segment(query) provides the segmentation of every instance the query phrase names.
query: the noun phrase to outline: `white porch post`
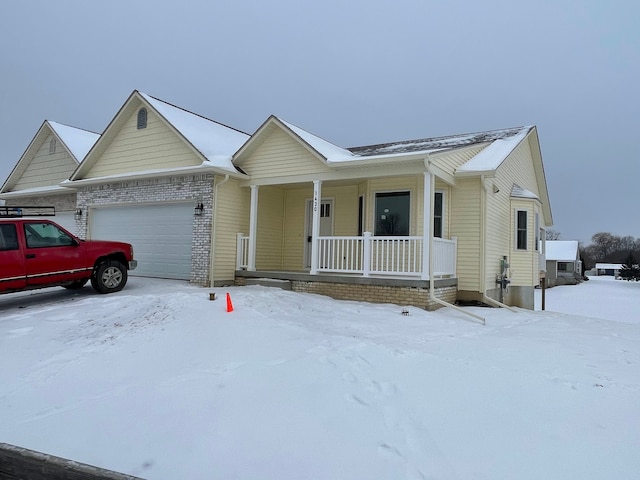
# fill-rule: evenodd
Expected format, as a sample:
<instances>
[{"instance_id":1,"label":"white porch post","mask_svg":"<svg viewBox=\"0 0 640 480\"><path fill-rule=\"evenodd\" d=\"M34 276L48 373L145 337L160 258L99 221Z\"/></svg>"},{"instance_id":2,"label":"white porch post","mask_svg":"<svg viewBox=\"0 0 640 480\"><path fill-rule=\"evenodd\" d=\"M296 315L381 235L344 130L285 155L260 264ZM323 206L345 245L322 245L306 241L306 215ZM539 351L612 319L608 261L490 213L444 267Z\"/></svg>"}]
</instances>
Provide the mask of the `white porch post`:
<instances>
[{"instance_id":1,"label":"white porch post","mask_svg":"<svg viewBox=\"0 0 640 480\"><path fill-rule=\"evenodd\" d=\"M422 273L421 278L424 280L430 279L431 272L430 271L431 263L430 259L431 255L431 244L433 209L433 200L432 202L433 188L432 183L434 179L432 174L428 172L424 172L423 213L423 250Z\"/></svg>"},{"instance_id":2,"label":"white porch post","mask_svg":"<svg viewBox=\"0 0 640 480\"><path fill-rule=\"evenodd\" d=\"M249 239L248 264L247 269L249 271L256 271L256 255L257 233L258 195L258 185L251 185L250 214Z\"/></svg>"},{"instance_id":3,"label":"white porch post","mask_svg":"<svg viewBox=\"0 0 640 480\"><path fill-rule=\"evenodd\" d=\"M318 180L313 181L314 187L314 193L312 202L312 230L311 253L311 258L310 275L316 275L318 270L318 249L319 245L317 239L320 233L320 207L322 195L321 194L321 189L322 181Z\"/></svg>"}]
</instances>

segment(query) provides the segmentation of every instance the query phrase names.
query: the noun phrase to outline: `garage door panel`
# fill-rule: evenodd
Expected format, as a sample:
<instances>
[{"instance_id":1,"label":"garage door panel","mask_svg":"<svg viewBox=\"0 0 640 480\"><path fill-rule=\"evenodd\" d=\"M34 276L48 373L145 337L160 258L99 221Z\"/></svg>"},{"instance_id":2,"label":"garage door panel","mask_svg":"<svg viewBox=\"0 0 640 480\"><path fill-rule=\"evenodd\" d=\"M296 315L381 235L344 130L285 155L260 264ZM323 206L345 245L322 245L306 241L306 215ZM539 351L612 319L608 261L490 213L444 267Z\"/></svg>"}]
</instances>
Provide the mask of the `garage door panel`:
<instances>
[{"instance_id":1,"label":"garage door panel","mask_svg":"<svg viewBox=\"0 0 640 480\"><path fill-rule=\"evenodd\" d=\"M138 268L130 273L131 275L164 278L189 279L191 272L191 258L193 227L193 208L190 202L183 204L172 204L113 207L96 207L91 210L91 239L99 239L124 241L133 244L135 256L138 262Z\"/></svg>"}]
</instances>

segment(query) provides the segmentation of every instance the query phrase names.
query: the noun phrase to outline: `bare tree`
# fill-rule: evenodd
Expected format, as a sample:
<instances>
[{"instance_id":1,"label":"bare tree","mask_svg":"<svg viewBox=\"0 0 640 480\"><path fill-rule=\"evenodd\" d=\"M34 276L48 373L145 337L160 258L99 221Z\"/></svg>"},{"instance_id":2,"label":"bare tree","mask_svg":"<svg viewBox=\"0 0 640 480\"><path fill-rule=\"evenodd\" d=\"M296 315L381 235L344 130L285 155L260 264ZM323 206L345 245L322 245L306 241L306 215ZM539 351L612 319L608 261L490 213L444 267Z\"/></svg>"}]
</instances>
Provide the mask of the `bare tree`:
<instances>
[{"instance_id":1,"label":"bare tree","mask_svg":"<svg viewBox=\"0 0 640 480\"><path fill-rule=\"evenodd\" d=\"M554 241L556 240L560 240L561 236L560 232L558 232L555 230L547 230L546 233L546 240Z\"/></svg>"}]
</instances>

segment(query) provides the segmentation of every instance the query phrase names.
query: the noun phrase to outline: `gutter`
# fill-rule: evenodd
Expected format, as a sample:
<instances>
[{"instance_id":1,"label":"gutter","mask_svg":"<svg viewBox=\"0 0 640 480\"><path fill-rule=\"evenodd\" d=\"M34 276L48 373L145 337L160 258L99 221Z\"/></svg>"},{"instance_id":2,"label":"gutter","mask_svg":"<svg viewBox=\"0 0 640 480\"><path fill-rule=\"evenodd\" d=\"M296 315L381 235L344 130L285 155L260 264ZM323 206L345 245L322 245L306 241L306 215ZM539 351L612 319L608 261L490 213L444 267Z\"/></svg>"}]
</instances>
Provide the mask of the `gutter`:
<instances>
[{"instance_id":1,"label":"gutter","mask_svg":"<svg viewBox=\"0 0 640 480\"><path fill-rule=\"evenodd\" d=\"M230 175L226 174L223 180L216 184L215 181L215 176L214 179L213 206L211 228L211 249L209 271L209 282L211 287L215 286L214 285L214 269L215 245L215 236L217 217L217 213L218 199L217 199L219 187L229 181Z\"/></svg>"},{"instance_id":2,"label":"gutter","mask_svg":"<svg viewBox=\"0 0 640 480\"><path fill-rule=\"evenodd\" d=\"M483 189L483 193L481 197L481 248L480 283L482 294L482 302L498 307L505 308L515 313L519 311L512 307L491 298L486 295L486 237L487 233L486 224L486 215L487 195L490 190L485 175L481 175L481 184Z\"/></svg>"},{"instance_id":3,"label":"gutter","mask_svg":"<svg viewBox=\"0 0 640 480\"><path fill-rule=\"evenodd\" d=\"M431 301L445 307L450 307L464 314L472 317L480 321L482 325L486 325L486 321L484 317L475 314L465 310L458 306L445 301L435 296L435 281L433 277L433 235L430 227L429 229L428 242L429 259L428 263L429 275L429 297ZM434 211L434 205L432 200L429 201L430 209L428 217L429 221L432 222ZM432 195L435 185L435 179L432 173L429 177L431 184L430 192ZM426 171L429 171L430 161L428 153L424 161Z\"/></svg>"}]
</instances>

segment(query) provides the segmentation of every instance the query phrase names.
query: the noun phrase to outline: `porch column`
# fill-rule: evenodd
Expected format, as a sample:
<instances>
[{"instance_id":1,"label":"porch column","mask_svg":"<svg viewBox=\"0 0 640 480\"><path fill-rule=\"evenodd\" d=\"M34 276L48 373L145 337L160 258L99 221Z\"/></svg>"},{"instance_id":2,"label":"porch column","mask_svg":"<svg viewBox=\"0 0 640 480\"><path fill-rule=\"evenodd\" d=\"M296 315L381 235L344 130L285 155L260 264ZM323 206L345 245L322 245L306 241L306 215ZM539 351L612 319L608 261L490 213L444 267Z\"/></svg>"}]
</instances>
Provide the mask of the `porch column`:
<instances>
[{"instance_id":1,"label":"porch column","mask_svg":"<svg viewBox=\"0 0 640 480\"><path fill-rule=\"evenodd\" d=\"M424 280L430 279L430 273L431 263L430 259L431 253L431 243L433 211L433 203L432 199L433 193L433 188L434 176L429 172L424 172L423 213L423 250L422 273L421 278Z\"/></svg>"},{"instance_id":2,"label":"porch column","mask_svg":"<svg viewBox=\"0 0 640 480\"><path fill-rule=\"evenodd\" d=\"M248 262L247 271L256 271L256 254L257 234L258 200L258 193L259 187L256 185L251 185L250 211L249 240Z\"/></svg>"},{"instance_id":3,"label":"porch column","mask_svg":"<svg viewBox=\"0 0 640 480\"><path fill-rule=\"evenodd\" d=\"M318 180L313 181L314 187L314 191L312 209L312 230L311 253L311 258L310 275L316 275L318 270L318 238L320 234L320 204L322 196L321 189L322 181Z\"/></svg>"}]
</instances>

